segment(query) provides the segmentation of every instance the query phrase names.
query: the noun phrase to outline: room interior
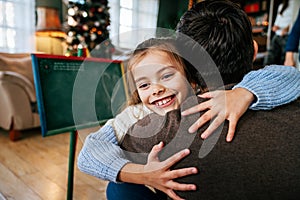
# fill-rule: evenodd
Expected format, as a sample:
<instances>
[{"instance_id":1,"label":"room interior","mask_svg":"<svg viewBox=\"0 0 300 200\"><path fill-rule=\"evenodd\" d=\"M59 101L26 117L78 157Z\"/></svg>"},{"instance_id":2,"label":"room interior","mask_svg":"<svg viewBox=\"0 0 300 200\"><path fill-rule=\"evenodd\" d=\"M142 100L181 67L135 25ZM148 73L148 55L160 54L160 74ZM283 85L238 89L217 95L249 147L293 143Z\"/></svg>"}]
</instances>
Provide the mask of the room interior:
<instances>
[{"instance_id":1,"label":"room interior","mask_svg":"<svg viewBox=\"0 0 300 200\"><path fill-rule=\"evenodd\" d=\"M0 52L0 92L2 97L0 97L0 141L2 149L0 156L0 200L9 199L65 199L68 189L67 182L70 140L68 132L65 134L59 134L47 137L42 137L40 129L40 120L37 108L36 98L30 53L40 53L52 55L57 55L68 56L65 42L67 33L64 32L63 27L68 11L68 0L35 0L35 51L19 53L11 52ZM259 45L259 57L256 61L256 66L261 67L268 45L270 38L270 26L273 19L270 15L278 6L278 0L248 0L246 1L239 1L249 16L253 25L253 34ZM74 186L73 199L105 199L105 188L107 183L82 173L75 166L74 177ZM160 0L158 4L157 22L155 26L170 29L174 29L178 20L184 11L195 1L187 0L178 1L168 0ZM85 136L96 128L92 127L89 129L80 130L75 155L75 160ZM126 53L128 49L116 46L115 54Z\"/></svg>"}]
</instances>

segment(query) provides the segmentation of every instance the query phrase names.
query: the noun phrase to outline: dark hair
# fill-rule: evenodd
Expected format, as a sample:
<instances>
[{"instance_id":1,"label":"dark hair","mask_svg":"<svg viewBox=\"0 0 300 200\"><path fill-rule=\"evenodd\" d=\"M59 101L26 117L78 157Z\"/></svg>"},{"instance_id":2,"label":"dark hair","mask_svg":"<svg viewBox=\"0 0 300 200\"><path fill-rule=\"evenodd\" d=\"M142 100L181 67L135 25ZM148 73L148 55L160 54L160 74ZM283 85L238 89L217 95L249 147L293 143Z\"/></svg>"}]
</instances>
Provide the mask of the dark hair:
<instances>
[{"instance_id":1,"label":"dark hair","mask_svg":"<svg viewBox=\"0 0 300 200\"><path fill-rule=\"evenodd\" d=\"M176 28L179 33L182 33L193 39L205 49L211 57L217 66L220 73L225 84L235 83L240 82L244 75L249 72L252 68L254 51L252 35L252 27L247 15L238 5L232 2L223 0L206 0L196 4L182 16Z\"/></svg>"}]
</instances>

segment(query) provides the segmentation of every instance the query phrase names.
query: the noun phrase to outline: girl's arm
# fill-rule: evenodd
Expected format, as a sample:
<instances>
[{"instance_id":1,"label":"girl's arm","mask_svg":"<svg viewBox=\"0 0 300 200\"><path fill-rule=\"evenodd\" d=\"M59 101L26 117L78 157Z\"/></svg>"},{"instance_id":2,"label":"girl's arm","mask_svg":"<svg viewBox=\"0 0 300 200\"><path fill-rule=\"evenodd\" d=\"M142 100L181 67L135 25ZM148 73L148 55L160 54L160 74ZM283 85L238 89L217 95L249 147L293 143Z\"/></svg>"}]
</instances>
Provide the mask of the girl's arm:
<instances>
[{"instance_id":1,"label":"girl's arm","mask_svg":"<svg viewBox=\"0 0 300 200\"><path fill-rule=\"evenodd\" d=\"M251 92L257 99L251 104L250 109L255 110L269 110L281 105L286 104L297 99L300 95L300 71L293 67L288 66L276 65L272 65L256 71L252 71L247 74L240 83L233 88L244 88Z\"/></svg>"},{"instance_id":2,"label":"girl's arm","mask_svg":"<svg viewBox=\"0 0 300 200\"><path fill-rule=\"evenodd\" d=\"M119 144L122 140L129 128L140 119L144 117L151 112L146 107L141 104L137 104L139 105L129 106L114 118L107 121L105 125L96 132L89 134L85 140L83 147L80 152L77 165L80 170L86 173L104 180L107 180L116 182L118 173L125 164L129 162Z\"/></svg>"},{"instance_id":3,"label":"girl's arm","mask_svg":"<svg viewBox=\"0 0 300 200\"><path fill-rule=\"evenodd\" d=\"M83 146L79 154L77 164L79 169L83 172L101 179L116 182L118 174L122 167L127 163L129 163L129 161L124 154L123 150L118 146L118 142L115 135L114 129L109 125L104 126L96 132L91 134L86 138Z\"/></svg>"},{"instance_id":4,"label":"girl's arm","mask_svg":"<svg viewBox=\"0 0 300 200\"><path fill-rule=\"evenodd\" d=\"M187 115L209 109L208 111L201 116L189 129L190 133L194 132L204 124L213 119L208 128L202 133L201 137L205 139L227 119L229 122L229 127L226 139L229 143L233 138L236 126L239 119L249 107L254 110L268 110L273 108L290 102L296 99L300 96L300 71L293 67L274 65L255 71L252 71L245 75L244 79L231 90L227 91L217 91L206 93L200 96L204 98L210 98L210 100L186 110L181 115Z\"/></svg>"}]
</instances>

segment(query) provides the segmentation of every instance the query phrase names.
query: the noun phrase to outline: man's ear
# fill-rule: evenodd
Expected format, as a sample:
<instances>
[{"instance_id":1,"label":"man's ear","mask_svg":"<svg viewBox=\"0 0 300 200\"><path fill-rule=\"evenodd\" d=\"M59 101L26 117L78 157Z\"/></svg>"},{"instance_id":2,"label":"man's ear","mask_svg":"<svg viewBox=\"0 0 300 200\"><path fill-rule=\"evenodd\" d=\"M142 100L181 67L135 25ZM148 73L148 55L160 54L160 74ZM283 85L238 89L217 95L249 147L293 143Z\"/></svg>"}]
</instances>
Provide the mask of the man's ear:
<instances>
[{"instance_id":1,"label":"man's ear","mask_svg":"<svg viewBox=\"0 0 300 200\"><path fill-rule=\"evenodd\" d=\"M256 41L254 39L253 41L254 49L253 60L253 62L256 58L258 51L258 45Z\"/></svg>"}]
</instances>

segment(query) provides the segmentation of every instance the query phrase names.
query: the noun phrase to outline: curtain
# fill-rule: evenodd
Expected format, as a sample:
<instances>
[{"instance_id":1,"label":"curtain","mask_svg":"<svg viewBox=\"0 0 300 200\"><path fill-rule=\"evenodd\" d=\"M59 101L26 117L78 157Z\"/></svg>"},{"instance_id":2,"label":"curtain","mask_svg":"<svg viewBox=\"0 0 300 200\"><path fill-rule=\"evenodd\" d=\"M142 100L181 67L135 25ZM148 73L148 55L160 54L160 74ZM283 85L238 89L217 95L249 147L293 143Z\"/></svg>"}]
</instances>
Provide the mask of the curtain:
<instances>
[{"instance_id":1,"label":"curtain","mask_svg":"<svg viewBox=\"0 0 300 200\"><path fill-rule=\"evenodd\" d=\"M12 53L33 52L35 49L35 44L34 40L35 36L35 0L0 0L0 51L3 52Z\"/></svg>"}]
</instances>

